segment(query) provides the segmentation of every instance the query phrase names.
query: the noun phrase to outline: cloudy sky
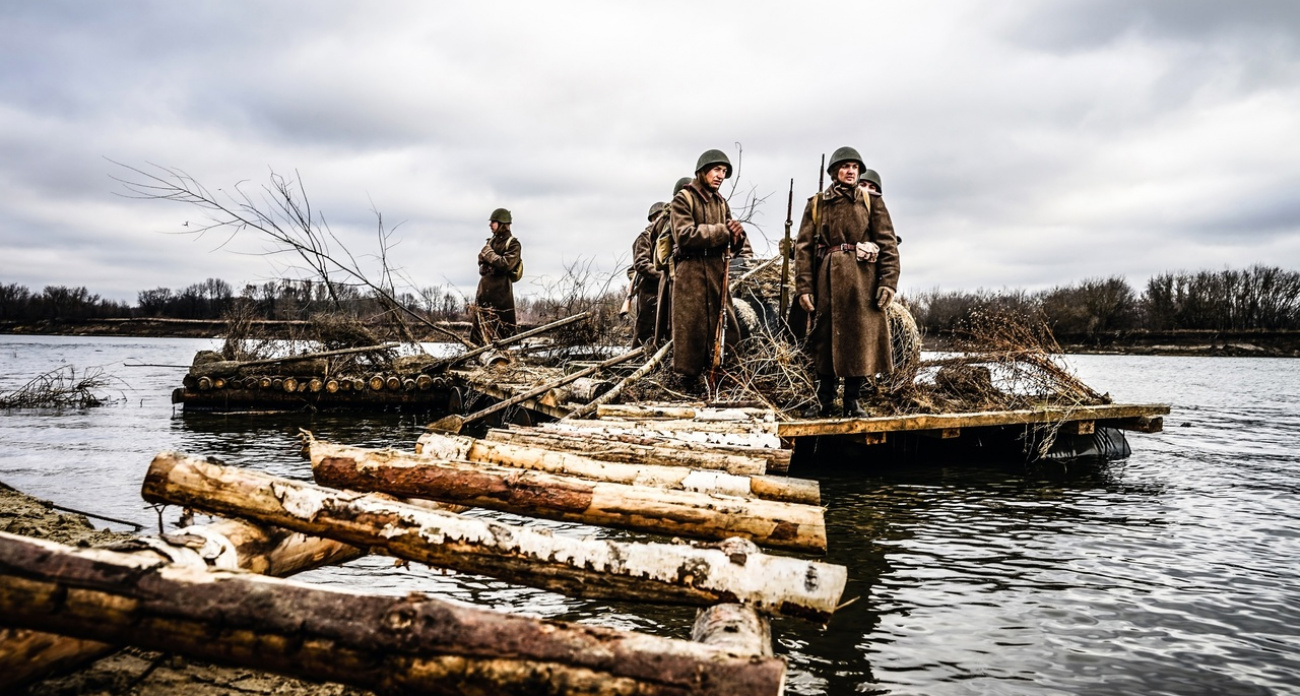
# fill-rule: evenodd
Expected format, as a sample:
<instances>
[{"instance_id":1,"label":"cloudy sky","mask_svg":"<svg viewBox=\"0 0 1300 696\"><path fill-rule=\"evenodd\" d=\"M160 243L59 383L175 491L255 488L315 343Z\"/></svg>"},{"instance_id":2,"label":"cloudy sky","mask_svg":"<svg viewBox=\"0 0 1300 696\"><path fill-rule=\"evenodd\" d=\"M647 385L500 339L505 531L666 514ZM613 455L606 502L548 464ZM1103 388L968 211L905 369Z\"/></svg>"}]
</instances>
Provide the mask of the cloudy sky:
<instances>
[{"instance_id":1,"label":"cloudy sky","mask_svg":"<svg viewBox=\"0 0 1300 696\"><path fill-rule=\"evenodd\" d=\"M237 286L295 272L284 261L257 255L264 241L254 236L190 235L205 219L203 211L183 204L128 199L116 178L137 176L113 163L181 169L215 192L258 191L272 172L298 179L346 248L361 256L376 250L376 210L396 233L392 260L416 286L451 284L472 295L488 214L500 205L513 211L529 275L516 290L537 293L569 263L589 260L608 272L626 264L650 203L665 199L704 149L744 150L733 206L751 190L767 198L755 216L758 252L782 234L788 183L794 178L797 211L815 188L820 155L847 143L883 175L886 200L902 237L903 291L1045 286L1119 274L1140 286L1155 272L1268 264L1300 269L1300 2L1141 0L629 3L517 2L43 2L0 4L0 283L83 286L106 297L134 301L138 290L222 278Z\"/></svg>"}]
</instances>

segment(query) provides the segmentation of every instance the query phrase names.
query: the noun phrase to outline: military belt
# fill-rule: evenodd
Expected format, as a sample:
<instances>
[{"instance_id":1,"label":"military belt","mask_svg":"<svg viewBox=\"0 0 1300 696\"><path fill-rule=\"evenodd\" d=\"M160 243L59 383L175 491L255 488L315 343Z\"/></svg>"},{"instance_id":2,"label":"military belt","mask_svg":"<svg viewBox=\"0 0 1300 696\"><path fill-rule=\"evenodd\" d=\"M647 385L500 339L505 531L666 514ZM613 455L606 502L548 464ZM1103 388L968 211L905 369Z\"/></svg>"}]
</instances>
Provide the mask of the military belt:
<instances>
[{"instance_id":1,"label":"military belt","mask_svg":"<svg viewBox=\"0 0 1300 696\"><path fill-rule=\"evenodd\" d=\"M715 257L719 257L723 256L726 250L727 246L722 246L686 252L678 248L674 250L674 259L678 261L692 259Z\"/></svg>"},{"instance_id":2,"label":"military belt","mask_svg":"<svg viewBox=\"0 0 1300 696\"><path fill-rule=\"evenodd\" d=\"M847 252L856 251L856 244L840 244L838 245L820 245L817 247L818 257L820 259L832 253L839 252Z\"/></svg>"}]
</instances>

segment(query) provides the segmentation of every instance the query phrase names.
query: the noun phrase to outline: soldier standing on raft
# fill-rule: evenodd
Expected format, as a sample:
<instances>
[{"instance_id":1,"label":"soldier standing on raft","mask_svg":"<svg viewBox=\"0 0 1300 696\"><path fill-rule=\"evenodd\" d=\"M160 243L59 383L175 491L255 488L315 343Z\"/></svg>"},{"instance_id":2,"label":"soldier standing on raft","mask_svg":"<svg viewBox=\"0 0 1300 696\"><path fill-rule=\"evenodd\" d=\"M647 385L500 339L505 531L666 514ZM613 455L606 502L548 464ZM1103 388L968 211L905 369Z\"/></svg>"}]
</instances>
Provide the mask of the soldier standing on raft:
<instances>
[{"instance_id":1,"label":"soldier standing on raft","mask_svg":"<svg viewBox=\"0 0 1300 696\"><path fill-rule=\"evenodd\" d=\"M861 156L851 147L841 147L834 152L827 170L834 180L827 190L811 197L805 208L796 245L796 289L799 305L814 315L809 344L817 374L817 402L803 414L806 418L830 416L840 377L844 377L843 414L849 417L865 417L860 401L862 388L868 378L893 370L888 320L885 311L894 298L900 271L897 243L889 213L879 192L857 186L859 174L864 168Z\"/></svg>"},{"instance_id":2,"label":"soldier standing on raft","mask_svg":"<svg viewBox=\"0 0 1300 696\"><path fill-rule=\"evenodd\" d=\"M480 277L475 299L476 309L470 340L481 345L515 334L517 326L515 305L512 286L522 275L521 244L511 234L512 215L508 209L498 208L491 213L489 225L493 233L478 255L478 262Z\"/></svg>"},{"instance_id":3,"label":"soldier standing on raft","mask_svg":"<svg viewBox=\"0 0 1300 696\"><path fill-rule=\"evenodd\" d=\"M732 218L728 202L717 192L722 182L732 174L732 166L726 154L717 149L704 152L697 161L695 178L675 195L670 205L670 221L675 253L675 268L672 299L673 366L684 391L697 394L703 390L699 378L711 364L719 318L726 302L729 326L726 334L728 350L733 350L738 333L728 294L724 293L723 282L728 256L744 247L745 233L740 223Z\"/></svg>"},{"instance_id":4,"label":"soldier standing on raft","mask_svg":"<svg viewBox=\"0 0 1300 696\"><path fill-rule=\"evenodd\" d=\"M671 338L672 326L672 289L675 270L673 236L671 232L671 214L666 205L664 214L659 220L656 232L657 236L654 248L654 263L661 272L654 339L655 344L659 345ZM672 193L674 197L692 181L692 177L682 177L675 183Z\"/></svg>"},{"instance_id":5,"label":"soldier standing on raft","mask_svg":"<svg viewBox=\"0 0 1300 696\"><path fill-rule=\"evenodd\" d=\"M651 207L648 214L649 225L637 236L633 244L633 265L636 273L635 288L637 296L637 314L635 324L633 347L638 347L652 342L655 336L656 321L662 273L655 262L655 250L658 237L662 228L666 227L668 217L665 202L656 202Z\"/></svg>"}]
</instances>

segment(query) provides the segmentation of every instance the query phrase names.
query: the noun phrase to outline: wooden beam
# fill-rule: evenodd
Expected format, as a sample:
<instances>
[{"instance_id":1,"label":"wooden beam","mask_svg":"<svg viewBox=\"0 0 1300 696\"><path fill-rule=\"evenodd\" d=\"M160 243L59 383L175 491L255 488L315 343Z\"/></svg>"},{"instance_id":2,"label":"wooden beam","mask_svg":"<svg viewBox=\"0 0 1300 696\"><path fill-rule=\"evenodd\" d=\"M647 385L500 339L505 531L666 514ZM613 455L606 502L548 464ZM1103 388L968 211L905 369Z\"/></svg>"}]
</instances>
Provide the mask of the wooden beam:
<instances>
[{"instance_id":1,"label":"wooden beam","mask_svg":"<svg viewBox=\"0 0 1300 696\"><path fill-rule=\"evenodd\" d=\"M1122 419L1163 415L1169 413L1169 406L1161 404L1110 404L1091 406L1059 407L1001 411L940 414L921 414L853 419L825 419L779 422L776 429L781 437L801 437L823 435L844 435L857 433L932 430L955 427L962 428L1041 423L1055 423L1082 420Z\"/></svg>"},{"instance_id":2,"label":"wooden beam","mask_svg":"<svg viewBox=\"0 0 1300 696\"><path fill-rule=\"evenodd\" d=\"M1101 420L1097 423L1102 426L1143 433L1158 433L1163 431L1163 416L1139 416L1130 418Z\"/></svg>"},{"instance_id":3,"label":"wooden beam","mask_svg":"<svg viewBox=\"0 0 1300 696\"><path fill-rule=\"evenodd\" d=\"M1095 433L1095 421L1087 420L1081 420L1079 421L1069 421L1061 425L1059 433L1066 435L1089 435Z\"/></svg>"},{"instance_id":4,"label":"wooden beam","mask_svg":"<svg viewBox=\"0 0 1300 696\"><path fill-rule=\"evenodd\" d=\"M590 696L711 694L717 696L774 696L781 693L786 673L783 659L739 654L701 644L599 627L518 616L459 605L418 592L388 597L228 571L211 571L143 561L109 551L77 548L0 533L0 613L9 624L98 641L127 644L235 666L266 670L315 681L326 680L391 694L460 693L516 695L547 693L586 694Z\"/></svg>"},{"instance_id":5,"label":"wooden beam","mask_svg":"<svg viewBox=\"0 0 1300 696\"><path fill-rule=\"evenodd\" d=\"M143 493L145 500L182 505L213 513L244 517L369 548L404 559L580 597L701 605L731 601L749 602L764 612L779 613L825 622L836 607L848 577L845 567L768 554L729 554L717 548L658 543L625 543L591 537L576 538L533 527L522 527L405 504L384 496L335 490L172 453L156 456L146 476Z\"/></svg>"}]
</instances>

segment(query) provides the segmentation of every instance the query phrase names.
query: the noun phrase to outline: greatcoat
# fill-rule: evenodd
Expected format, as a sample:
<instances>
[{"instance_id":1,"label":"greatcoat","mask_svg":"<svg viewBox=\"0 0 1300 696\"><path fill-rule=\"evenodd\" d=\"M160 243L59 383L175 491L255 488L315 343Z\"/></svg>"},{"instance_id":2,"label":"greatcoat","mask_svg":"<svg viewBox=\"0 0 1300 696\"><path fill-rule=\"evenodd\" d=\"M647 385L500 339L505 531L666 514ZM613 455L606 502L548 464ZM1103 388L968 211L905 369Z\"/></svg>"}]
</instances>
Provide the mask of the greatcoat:
<instances>
[{"instance_id":1,"label":"greatcoat","mask_svg":"<svg viewBox=\"0 0 1300 696\"><path fill-rule=\"evenodd\" d=\"M900 270L897 242L889 213L880 195L854 186L851 194L844 194L842 188L834 185L811 198L805 208L795 249L797 295L812 294L815 300L815 312L809 342L817 373L839 377L858 377L890 372L892 368L892 354L887 316L877 305L876 292L882 286L896 291ZM841 245L854 245L864 241L874 242L880 249L875 262L859 262L853 249L841 250ZM817 225L813 220L814 199L817 203Z\"/></svg>"},{"instance_id":2,"label":"greatcoat","mask_svg":"<svg viewBox=\"0 0 1300 696\"><path fill-rule=\"evenodd\" d=\"M637 311L633 346L638 346L648 343L654 338L662 272L654 266L654 249L660 226L660 221L667 218L667 211L657 214L647 227L638 235L633 244L633 264L636 272L635 287L637 295Z\"/></svg>"},{"instance_id":3,"label":"greatcoat","mask_svg":"<svg viewBox=\"0 0 1300 696\"><path fill-rule=\"evenodd\" d=\"M515 304L513 294L511 275L521 262L521 246L508 229L500 228L487 242L478 257L480 279L477 289L475 301L477 308L471 333L471 340L481 344L513 335L517 326Z\"/></svg>"},{"instance_id":4,"label":"greatcoat","mask_svg":"<svg viewBox=\"0 0 1300 696\"><path fill-rule=\"evenodd\" d=\"M730 217L730 206L720 194L705 187L697 179L677 193L670 205L670 222L676 258L672 292L672 324L674 371L687 376L700 376L711 366L719 319L725 300L728 320L726 335L726 355L734 355L739 333L728 295L724 299L723 278L731 236L725 223Z\"/></svg>"}]
</instances>

